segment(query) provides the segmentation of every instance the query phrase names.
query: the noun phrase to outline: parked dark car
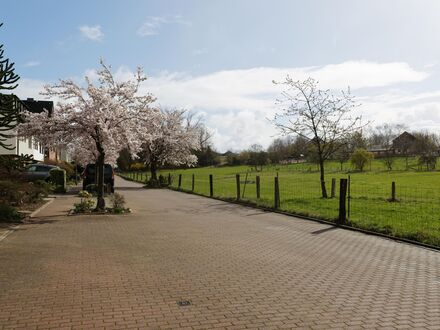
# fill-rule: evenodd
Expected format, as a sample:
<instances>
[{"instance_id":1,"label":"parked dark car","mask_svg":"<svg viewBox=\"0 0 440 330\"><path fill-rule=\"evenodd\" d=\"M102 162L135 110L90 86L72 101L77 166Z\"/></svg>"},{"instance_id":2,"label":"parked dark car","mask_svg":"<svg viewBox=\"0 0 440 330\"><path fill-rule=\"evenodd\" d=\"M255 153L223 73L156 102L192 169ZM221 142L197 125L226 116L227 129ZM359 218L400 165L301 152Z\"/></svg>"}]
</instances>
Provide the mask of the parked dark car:
<instances>
[{"instance_id":1,"label":"parked dark car","mask_svg":"<svg viewBox=\"0 0 440 330\"><path fill-rule=\"evenodd\" d=\"M93 184L97 184L97 176L96 165L94 164L88 164L85 168L83 174L83 190L86 190L88 185ZM113 167L109 164L105 164L104 167L104 185L108 187L108 189L112 194L114 191L114 172Z\"/></svg>"},{"instance_id":2,"label":"parked dark car","mask_svg":"<svg viewBox=\"0 0 440 330\"><path fill-rule=\"evenodd\" d=\"M31 181L41 180L45 181L49 181L50 175L50 170L54 168L58 168L57 166L44 164L32 164L27 166L26 166L25 170L23 174L26 180Z\"/></svg>"}]
</instances>

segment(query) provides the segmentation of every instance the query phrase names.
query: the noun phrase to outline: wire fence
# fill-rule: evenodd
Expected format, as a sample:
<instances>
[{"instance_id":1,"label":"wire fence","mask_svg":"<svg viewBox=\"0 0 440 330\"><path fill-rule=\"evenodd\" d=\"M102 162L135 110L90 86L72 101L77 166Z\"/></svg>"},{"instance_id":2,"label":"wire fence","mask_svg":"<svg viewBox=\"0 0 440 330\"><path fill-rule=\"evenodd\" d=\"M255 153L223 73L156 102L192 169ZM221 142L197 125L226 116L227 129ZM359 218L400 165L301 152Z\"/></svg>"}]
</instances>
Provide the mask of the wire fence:
<instances>
[{"instance_id":1,"label":"wire fence","mask_svg":"<svg viewBox=\"0 0 440 330\"><path fill-rule=\"evenodd\" d=\"M269 172L253 173L196 175L192 172L167 174L164 178L172 189L228 200L234 200L287 212L292 214L321 219L380 233L390 236L402 238L440 247L440 193L431 188L415 187L401 185L397 182L381 183L359 182L347 175L336 175L326 180L327 198L322 197L321 185L319 181L306 176L293 178L288 173L282 172L274 174ZM121 175L134 181L145 182L149 179L147 174L134 172Z\"/></svg>"}]
</instances>

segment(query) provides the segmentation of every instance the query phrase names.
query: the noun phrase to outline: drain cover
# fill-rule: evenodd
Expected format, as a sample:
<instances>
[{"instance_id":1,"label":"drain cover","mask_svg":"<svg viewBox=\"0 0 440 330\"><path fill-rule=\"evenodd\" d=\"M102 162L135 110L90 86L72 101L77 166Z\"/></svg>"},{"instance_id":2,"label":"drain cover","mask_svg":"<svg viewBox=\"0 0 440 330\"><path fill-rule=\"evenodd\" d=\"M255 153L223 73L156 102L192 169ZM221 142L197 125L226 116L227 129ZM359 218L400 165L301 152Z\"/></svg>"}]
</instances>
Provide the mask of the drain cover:
<instances>
[{"instance_id":1,"label":"drain cover","mask_svg":"<svg viewBox=\"0 0 440 330\"><path fill-rule=\"evenodd\" d=\"M182 301L178 301L177 304L179 306L187 306L191 305L191 302L188 300L180 300Z\"/></svg>"}]
</instances>

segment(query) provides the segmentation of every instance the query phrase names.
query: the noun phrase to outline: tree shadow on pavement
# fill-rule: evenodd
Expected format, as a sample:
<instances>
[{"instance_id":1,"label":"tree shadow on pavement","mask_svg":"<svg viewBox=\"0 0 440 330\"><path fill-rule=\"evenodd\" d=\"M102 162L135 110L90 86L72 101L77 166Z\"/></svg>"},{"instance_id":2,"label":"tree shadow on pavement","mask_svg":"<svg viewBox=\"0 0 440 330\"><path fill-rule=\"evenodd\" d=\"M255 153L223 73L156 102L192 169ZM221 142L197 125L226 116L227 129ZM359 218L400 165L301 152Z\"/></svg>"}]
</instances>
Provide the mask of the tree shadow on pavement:
<instances>
[{"instance_id":1,"label":"tree shadow on pavement","mask_svg":"<svg viewBox=\"0 0 440 330\"><path fill-rule=\"evenodd\" d=\"M328 227L330 228L326 228L311 232L312 235L316 235L324 233L330 231L337 229L339 228L336 227Z\"/></svg>"}]
</instances>

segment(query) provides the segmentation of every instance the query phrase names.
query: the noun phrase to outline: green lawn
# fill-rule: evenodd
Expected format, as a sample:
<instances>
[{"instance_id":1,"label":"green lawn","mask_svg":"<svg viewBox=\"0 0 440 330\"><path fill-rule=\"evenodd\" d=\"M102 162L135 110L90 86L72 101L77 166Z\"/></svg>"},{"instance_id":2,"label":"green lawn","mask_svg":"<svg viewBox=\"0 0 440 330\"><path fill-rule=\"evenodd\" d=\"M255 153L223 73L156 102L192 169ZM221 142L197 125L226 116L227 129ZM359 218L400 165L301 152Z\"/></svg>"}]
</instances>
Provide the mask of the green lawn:
<instances>
[{"instance_id":1,"label":"green lawn","mask_svg":"<svg viewBox=\"0 0 440 330\"><path fill-rule=\"evenodd\" d=\"M412 169L405 171L405 159L397 159L395 163L396 170L386 171L384 165L378 160L374 160L364 173L353 172L347 163L340 172L340 165L334 161L327 164L326 182L329 196L333 177L337 182L335 198L321 199L320 194L319 174L315 164L299 164L266 166L258 172L248 166L186 169L165 171L160 172L163 176L173 175L172 186L178 188L178 174L182 175L181 190L192 190L192 174L195 176L194 192L204 195L209 195L209 174L213 175L214 196L226 199L236 197L236 174L240 174L240 188L245 200L266 206L272 207L274 203L274 178L278 173L280 189L280 209L293 213L334 221L338 214L339 179L350 177L350 209L349 220L352 226L376 231L429 244L440 246L440 172L435 171L431 172L417 171L416 159L410 159L409 165ZM388 202L391 195L391 184L394 180L396 182L398 202ZM256 175L260 176L261 190L260 200L256 196ZM145 173L138 173L138 181L145 181Z\"/></svg>"}]
</instances>

